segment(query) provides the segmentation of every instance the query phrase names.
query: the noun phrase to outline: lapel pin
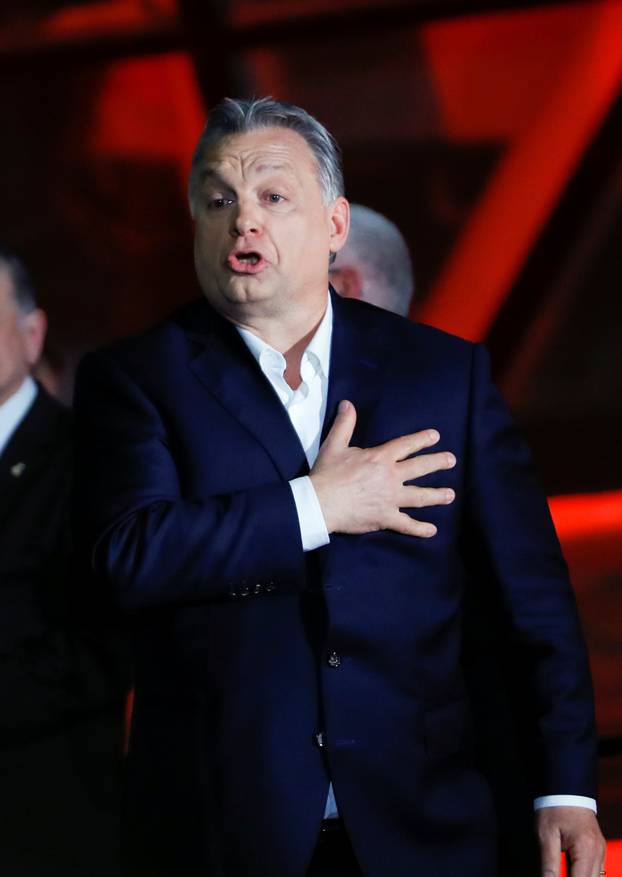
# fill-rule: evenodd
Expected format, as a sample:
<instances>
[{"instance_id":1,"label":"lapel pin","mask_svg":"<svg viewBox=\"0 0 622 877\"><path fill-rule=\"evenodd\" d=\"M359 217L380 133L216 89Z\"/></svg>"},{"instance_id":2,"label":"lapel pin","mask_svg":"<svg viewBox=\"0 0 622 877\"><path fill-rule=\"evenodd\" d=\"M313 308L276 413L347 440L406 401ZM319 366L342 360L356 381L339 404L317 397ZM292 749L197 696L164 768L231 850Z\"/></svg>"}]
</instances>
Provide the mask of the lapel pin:
<instances>
[{"instance_id":1,"label":"lapel pin","mask_svg":"<svg viewBox=\"0 0 622 877\"><path fill-rule=\"evenodd\" d=\"M11 467L10 471L13 476L17 478L22 475L26 468L26 464L23 462L18 462Z\"/></svg>"}]
</instances>

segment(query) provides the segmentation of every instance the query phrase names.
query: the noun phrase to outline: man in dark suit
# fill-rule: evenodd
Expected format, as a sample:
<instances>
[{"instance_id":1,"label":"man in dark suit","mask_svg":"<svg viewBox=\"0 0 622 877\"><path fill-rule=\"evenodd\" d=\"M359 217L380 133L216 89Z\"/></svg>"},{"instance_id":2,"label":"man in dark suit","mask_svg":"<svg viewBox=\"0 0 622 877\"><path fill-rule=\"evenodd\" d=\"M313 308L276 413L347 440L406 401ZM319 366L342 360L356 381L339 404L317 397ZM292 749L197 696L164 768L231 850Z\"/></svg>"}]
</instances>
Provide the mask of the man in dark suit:
<instances>
[{"instance_id":1,"label":"man in dark suit","mask_svg":"<svg viewBox=\"0 0 622 877\"><path fill-rule=\"evenodd\" d=\"M115 730L120 681L116 685L108 635L98 639L99 620L92 631L85 630L84 618L70 594L74 572L69 519L73 445L71 414L30 377L30 371L40 356L46 329L46 317L36 304L33 288L23 263L8 250L0 249L0 784L0 871L12 877L51 877L55 875L113 874L117 790L114 775L119 775Z\"/></svg>"},{"instance_id":2,"label":"man in dark suit","mask_svg":"<svg viewBox=\"0 0 622 877\"><path fill-rule=\"evenodd\" d=\"M489 784L475 766L463 637L465 609L492 580L524 672L523 714L530 742L530 782L544 858L542 872L557 877L561 847L571 850L574 877L598 876L604 847L594 814L594 730L589 671L570 589L547 507L532 476L528 455L490 381L486 354L481 348L328 291L329 261L346 241L349 218L336 146L324 128L300 108L267 100L226 102L213 111L195 153L190 188L197 274L206 299L192 304L149 333L85 359L77 383L81 512L85 538L96 569L108 579L134 621L136 696L128 769L125 859L128 875L328 875L492 877L497 873L495 811Z\"/></svg>"}]
</instances>

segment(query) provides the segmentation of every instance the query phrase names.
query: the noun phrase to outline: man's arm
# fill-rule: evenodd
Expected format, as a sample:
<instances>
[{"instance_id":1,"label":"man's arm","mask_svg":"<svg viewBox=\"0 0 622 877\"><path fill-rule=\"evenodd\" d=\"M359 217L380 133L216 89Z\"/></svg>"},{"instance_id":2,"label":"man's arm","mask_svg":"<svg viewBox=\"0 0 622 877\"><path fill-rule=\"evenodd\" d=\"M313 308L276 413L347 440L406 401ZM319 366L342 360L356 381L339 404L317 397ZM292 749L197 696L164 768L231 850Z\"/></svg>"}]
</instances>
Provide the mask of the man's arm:
<instances>
[{"instance_id":1,"label":"man's arm","mask_svg":"<svg viewBox=\"0 0 622 877\"><path fill-rule=\"evenodd\" d=\"M126 608L217 599L257 588L270 592L280 586L294 591L304 585L305 566L293 495L287 482L278 481L259 487L194 502L182 494L176 463L170 449L168 435L161 414L139 384L113 360L100 354L86 356L77 374L75 404L78 438L76 508L79 526L90 548L95 569L116 587L121 604ZM205 436L206 453L210 453L210 435Z\"/></svg>"},{"instance_id":2,"label":"man's arm","mask_svg":"<svg viewBox=\"0 0 622 877\"><path fill-rule=\"evenodd\" d=\"M535 477L529 453L490 378L488 356L482 347L474 348L470 445L468 452L466 507L469 524L467 550L471 559L480 557L491 569L499 588L512 639L522 672L530 677L533 731L530 752L533 795L546 805L537 811L536 820L543 857L543 872L557 877L561 849L569 851L573 864L572 877L591 877L600 871L605 846L594 813L588 807L553 806L556 794L595 798L596 741L591 683L586 652L566 569L544 496Z\"/></svg>"},{"instance_id":3,"label":"man's arm","mask_svg":"<svg viewBox=\"0 0 622 877\"><path fill-rule=\"evenodd\" d=\"M306 540L304 523L300 518L300 485L278 480L259 487L193 502L183 495L163 418L142 387L115 362L103 354L87 356L79 370L76 383L76 415L79 441L77 506L96 569L116 586L121 603L128 609L167 603L199 602L241 594L303 589L305 582L304 551L323 543ZM405 486L403 482L455 464L452 454L422 454L410 461L407 456L436 444L439 434L430 429L366 450L348 447L356 417L353 405L345 403L323 446L312 471L310 488L316 492L328 532L348 526L347 532L368 532L385 527L418 536L432 536L436 528L400 512L400 508L434 505L453 501L453 491ZM206 453L214 452L213 437L205 436Z\"/></svg>"}]
</instances>

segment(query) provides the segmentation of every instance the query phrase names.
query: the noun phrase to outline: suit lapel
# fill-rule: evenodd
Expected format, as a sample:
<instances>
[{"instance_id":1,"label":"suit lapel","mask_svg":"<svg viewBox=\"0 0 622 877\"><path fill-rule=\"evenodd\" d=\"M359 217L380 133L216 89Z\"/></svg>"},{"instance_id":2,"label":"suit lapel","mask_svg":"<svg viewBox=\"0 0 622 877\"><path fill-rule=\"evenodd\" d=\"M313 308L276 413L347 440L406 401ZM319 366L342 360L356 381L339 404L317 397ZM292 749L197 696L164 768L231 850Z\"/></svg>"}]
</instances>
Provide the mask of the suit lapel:
<instances>
[{"instance_id":1,"label":"suit lapel","mask_svg":"<svg viewBox=\"0 0 622 877\"><path fill-rule=\"evenodd\" d=\"M30 472L31 460L19 459L14 462L8 463L5 452L0 459L0 528L22 489L29 477Z\"/></svg>"},{"instance_id":2,"label":"suit lapel","mask_svg":"<svg viewBox=\"0 0 622 877\"><path fill-rule=\"evenodd\" d=\"M375 330L373 324L361 319L361 311L349 302L342 299L331 288L331 294L334 313L328 396L326 412L322 434L323 442L334 421L339 402L345 398L353 403L357 412L357 421L352 444L360 444L359 439L365 434L367 426L381 397L383 377L387 360L387 353L379 332Z\"/></svg>"},{"instance_id":3,"label":"suit lapel","mask_svg":"<svg viewBox=\"0 0 622 877\"><path fill-rule=\"evenodd\" d=\"M58 407L47 395L43 388L39 387L37 395L31 407L15 431L0 457L0 525L28 484L36 475L41 463L47 459L51 446L55 443L59 423L58 416Z\"/></svg>"},{"instance_id":4,"label":"suit lapel","mask_svg":"<svg viewBox=\"0 0 622 877\"><path fill-rule=\"evenodd\" d=\"M259 441L269 455L283 479L288 480L308 472L308 464L301 444L285 409L255 360L232 324L222 318L214 317L210 331L203 338L202 348L192 360L190 366L196 377L230 414L250 433Z\"/></svg>"},{"instance_id":5,"label":"suit lapel","mask_svg":"<svg viewBox=\"0 0 622 877\"><path fill-rule=\"evenodd\" d=\"M309 469L303 449L284 407L234 326L202 302L193 307L191 324L184 326L189 335L197 344L197 351L191 360L190 368L201 383L238 422L260 442L285 480L308 473ZM334 421L339 400L349 399L357 408L357 423L353 439L354 444L363 436L380 398L387 354L385 341L360 309L343 300L331 290L334 316L327 405L322 434L322 442Z\"/></svg>"}]
</instances>

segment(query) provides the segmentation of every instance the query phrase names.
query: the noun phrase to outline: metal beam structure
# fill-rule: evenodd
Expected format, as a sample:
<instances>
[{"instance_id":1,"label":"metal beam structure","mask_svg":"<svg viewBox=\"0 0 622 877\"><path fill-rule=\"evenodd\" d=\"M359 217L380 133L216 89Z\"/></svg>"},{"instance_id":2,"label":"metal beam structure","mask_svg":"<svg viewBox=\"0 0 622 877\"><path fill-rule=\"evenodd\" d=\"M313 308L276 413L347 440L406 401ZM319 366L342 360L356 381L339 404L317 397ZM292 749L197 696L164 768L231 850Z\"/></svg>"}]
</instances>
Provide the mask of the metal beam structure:
<instances>
[{"instance_id":1,"label":"metal beam structure","mask_svg":"<svg viewBox=\"0 0 622 877\"><path fill-rule=\"evenodd\" d=\"M232 57L237 52L258 46L281 45L292 42L315 40L339 29L350 35L360 33L378 33L396 28L439 20L515 10L571 5L563 0L505 0L471 0L391 0L381 3L343 8L336 5L329 11L321 10L315 13L291 14L244 24L232 23L227 0L179 0L180 19L156 22L146 15L143 22L102 28L53 37L44 28L31 30L27 35L20 29L15 31L9 26L0 27L0 71L49 67L64 68L123 57L187 50L195 54ZM200 64L213 72L217 64L209 60Z\"/></svg>"}]
</instances>

